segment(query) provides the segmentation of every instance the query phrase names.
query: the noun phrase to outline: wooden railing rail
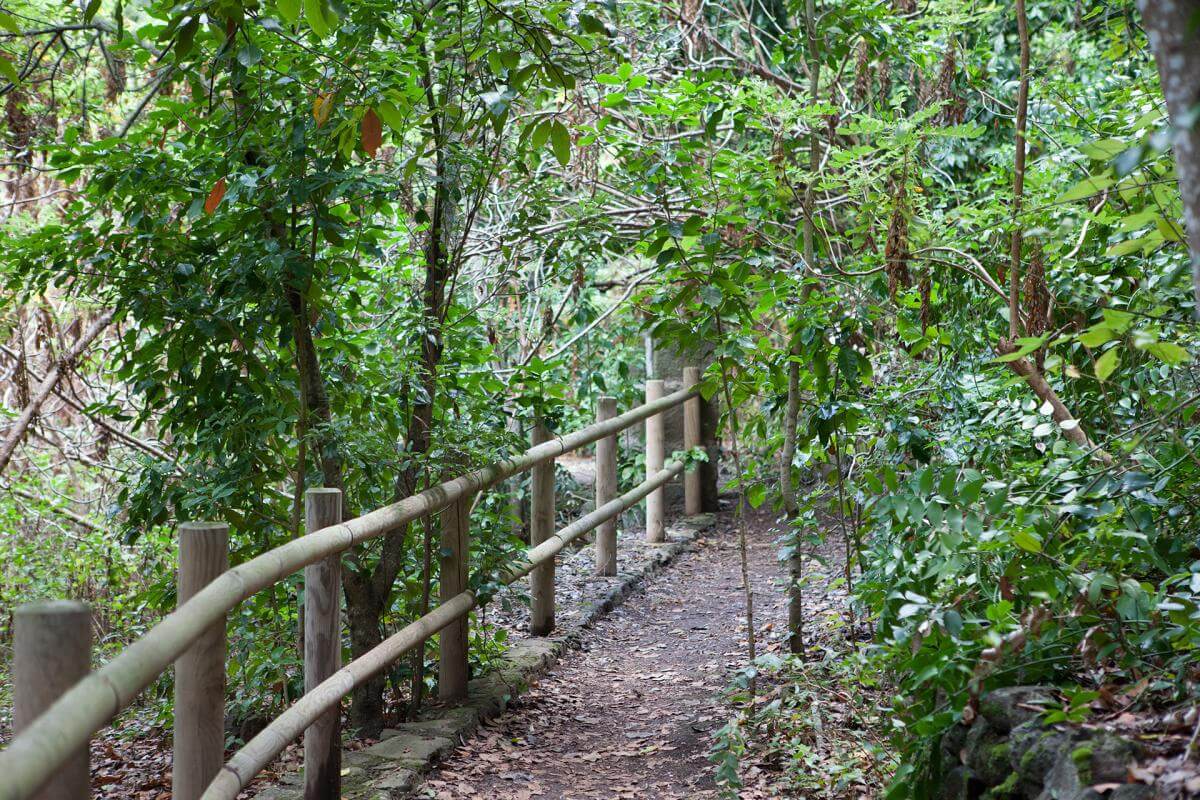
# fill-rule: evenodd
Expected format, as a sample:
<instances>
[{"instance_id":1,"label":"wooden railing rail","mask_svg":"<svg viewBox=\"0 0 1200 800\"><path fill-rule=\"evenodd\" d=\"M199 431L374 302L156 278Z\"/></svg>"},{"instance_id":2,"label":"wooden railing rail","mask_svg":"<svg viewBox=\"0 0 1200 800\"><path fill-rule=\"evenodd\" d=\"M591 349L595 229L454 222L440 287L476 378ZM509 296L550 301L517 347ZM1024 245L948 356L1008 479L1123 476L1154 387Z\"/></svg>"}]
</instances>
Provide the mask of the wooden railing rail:
<instances>
[{"instance_id":1,"label":"wooden railing rail","mask_svg":"<svg viewBox=\"0 0 1200 800\"><path fill-rule=\"evenodd\" d=\"M309 691L258 734L229 761L203 795L201 800L233 800L249 782L291 743L356 687L388 667L434 634L467 615L476 605L476 595L467 589L399 631L380 645L349 664L324 682ZM524 561L507 569L500 579L501 584L509 585L553 560L566 544L594 529L602 522L618 516L679 474L684 468L683 462L672 462L653 477L619 498L577 520L526 552Z\"/></svg>"},{"instance_id":2,"label":"wooden railing rail","mask_svg":"<svg viewBox=\"0 0 1200 800\"><path fill-rule=\"evenodd\" d=\"M216 773L211 748L223 733L223 706L214 696L224 691L225 616L241 601L306 567L305 579L321 585L324 611L314 623L338 628L336 566L340 554L359 543L446 508L464 506L474 494L515 475L549 463L549 505L553 503L553 459L599 440L615 442L616 434L642 421L647 421L647 454L662 454L662 411L686 403L685 415L698 414L699 388L687 375L684 389L662 398L660 386L647 386L648 402L636 408L574 432L539 443L515 458L488 465L352 520L320 525L340 518L340 502L308 515L311 532L213 577L220 560L209 548L225 529L221 525L193 523L190 529L211 533L203 565L180 565L180 606L113 659L60 694L62 685L53 688L58 699L46 707L47 696L17 720L17 735L0 756L0 800L36 799L66 763L77 763L91 736L135 700L137 696L175 661L177 669L177 725L185 720L193 747L176 750L174 800L194 800L211 779L203 798L230 797L304 729L326 731L306 747L306 772L318 767L322 780L306 783L306 797L337 796L336 717L327 714L345 694L430 636L465 617L477 601L471 590L460 591L353 663L338 669L341 636L325 634L323 651L306 652L306 694ZM648 479L630 492L610 501L599 493L616 487L598 482L597 509L533 546L522 563L509 567L502 580L508 584L536 569L552 570L554 556L566 544L656 492L684 468L676 462L653 471L648 460ZM465 690L466 648L443 665L443 677L463 673L450 694ZM553 624L553 583L548 591L532 618ZM647 532L656 531L661 524L661 502L647 505ZM14 684L14 695L46 693L29 678L30 685ZM460 559L467 556L466 518L459 520ZM535 491L533 517L546 516L545 488L540 502ZM698 431L687 425L685 447L699 446ZM694 482L687 482L687 508L698 507L699 499L690 496ZM465 588L465 574L458 572L451 588ZM217 669L213 651L219 650L222 663ZM207 665L205 674L195 674L199 665ZM88 796L71 793L64 800Z\"/></svg>"}]
</instances>

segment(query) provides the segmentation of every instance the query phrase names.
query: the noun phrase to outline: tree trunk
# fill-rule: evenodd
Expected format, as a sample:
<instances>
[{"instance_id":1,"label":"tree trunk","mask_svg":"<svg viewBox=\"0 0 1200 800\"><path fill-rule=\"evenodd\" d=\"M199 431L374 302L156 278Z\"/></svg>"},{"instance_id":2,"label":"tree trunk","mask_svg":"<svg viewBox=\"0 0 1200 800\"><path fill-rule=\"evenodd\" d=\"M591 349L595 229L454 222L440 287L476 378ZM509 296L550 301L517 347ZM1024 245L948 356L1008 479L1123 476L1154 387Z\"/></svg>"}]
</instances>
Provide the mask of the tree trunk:
<instances>
[{"instance_id":1,"label":"tree trunk","mask_svg":"<svg viewBox=\"0 0 1200 800\"><path fill-rule=\"evenodd\" d=\"M1183 200L1185 221L1192 264L1192 280L1196 315L1200 318L1200 127L1195 119L1200 100L1200 0L1139 0L1138 4L1159 71L1161 86L1172 123L1175 127L1174 150L1178 183Z\"/></svg>"},{"instance_id":2,"label":"tree trunk","mask_svg":"<svg viewBox=\"0 0 1200 800\"><path fill-rule=\"evenodd\" d=\"M791 359L788 364L788 392L784 423L784 441L781 454L780 473L780 482L787 522L789 527L798 514L798 502L792 479L792 462L795 454L797 435L797 421L799 409L799 364ZM793 526L788 528L793 550L788 558L788 641L790 653L799 654L803 652L803 603L802 592L803 564L798 533ZM794 346L790 353L796 353Z\"/></svg>"},{"instance_id":3,"label":"tree trunk","mask_svg":"<svg viewBox=\"0 0 1200 800\"><path fill-rule=\"evenodd\" d=\"M424 330L421 339L420 397L414 403L404 443L409 465L397 476L394 493L397 501L422 489L422 476L428 474L431 466L420 459L430 448L439 369L444 349L442 327L448 302L447 288L451 285L455 266L450 242L456 219L456 208L450 186L458 179L447 150L449 144L439 103L433 92L433 81L426 65L425 88L432 116L433 137L437 145L435 152L435 187L428 236L424 249L426 272L422 295ZM373 571L362 569L348 571L344 578L353 658L357 658L383 641L381 617L389 605L393 587L403 565L409 525L384 536L381 555ZM351 724L363 736L376 736L383 728L383 693L385 680L382 674L360 685L353 694L350 716ZM411 713L421 698L414 696ZM424 644L417 651L424 654Z\"/></svg>"},{"instance_id":4,"label":"tree trunk","mask_svg":"<svg viewBox=\"0 0 1200 800\"><path fill-rule=\"evenodd\" d=\"M789 525L798 515L798 502L792 478L792 463L796 448L799 405L799 363L793 359L800 353L798 337L789 349L787 396L784 424L784 441L781 454L780 484L787 520ZM798 536L793 528L790 532L794 549L788 559L788 641L790 653L799 654L803 653L803 599L802 595L803 563ZM814 197L813 184L820 167L821 152L819 139L814 129L809 135L809 176L803 198L804 207L803 236L802 244L806 270L813 271L815 255L814 228ZM805 15L810 84L809 89L810 98L815 102L819 92L820 78L820 63L817 37L815 0L806 0ZM800 300L802 305L811 293L811 284L807 284L801 292Z\"/></svg>"},{"instance_id":5,"label":"tree trunk","mask_svg":"<svg viewBox=\"0 0 1200 800\"><path fill-rule=\"evenodd\" d=\"M1020 71L1015 121L1015 146L1012 215L1013 227L1011 237L1008 308L1009 314L1009 337L1015 339L1022 335L1022 330L1019 295L1023 232L1021 219L1027 151L1026 137L1029 79L1030 46L1026 12L1024 0L1016 0L1016 11L1020 49Z\"/></svg>"}]
</instances>

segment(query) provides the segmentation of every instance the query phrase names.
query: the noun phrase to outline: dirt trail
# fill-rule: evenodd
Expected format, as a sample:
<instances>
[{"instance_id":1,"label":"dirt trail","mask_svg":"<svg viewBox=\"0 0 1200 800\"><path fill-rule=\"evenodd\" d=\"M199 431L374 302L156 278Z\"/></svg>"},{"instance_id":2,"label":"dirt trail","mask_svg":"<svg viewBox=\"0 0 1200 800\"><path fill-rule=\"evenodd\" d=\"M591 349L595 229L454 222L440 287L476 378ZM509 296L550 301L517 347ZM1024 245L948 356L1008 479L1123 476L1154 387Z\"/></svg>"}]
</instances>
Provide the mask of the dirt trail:
<instances>
[{"instance_id":1,"label":"dirt trail","mask_svg":"<svg viewBox=\"0 0 1200 800\"><path fill-rule=\"evenodd\" d=\"M737 540L730 514L722 514L717 528L636 596L586 634L581 650L569 654L507 713L489 724L441 764L418 793L419 797L449 800L486 797L504 800L610 798L701 798L718 796L706 755L713 731L725 723L727 712L719 701L733 671L745 663L745 625ZM772 515L757 512L748 518L749 550L761 651L780 646L785 617Z\"/></svg>"}]
</instances>

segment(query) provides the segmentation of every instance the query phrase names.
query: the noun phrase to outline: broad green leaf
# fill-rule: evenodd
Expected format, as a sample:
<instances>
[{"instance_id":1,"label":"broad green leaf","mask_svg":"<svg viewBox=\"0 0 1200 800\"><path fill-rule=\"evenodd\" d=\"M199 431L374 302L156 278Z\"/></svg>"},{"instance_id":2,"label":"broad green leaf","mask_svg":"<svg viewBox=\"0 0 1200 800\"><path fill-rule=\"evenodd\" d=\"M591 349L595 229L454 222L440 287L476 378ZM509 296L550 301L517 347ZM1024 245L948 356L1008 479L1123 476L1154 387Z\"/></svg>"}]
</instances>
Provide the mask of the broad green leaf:
<instances>
[{"instance_id":1,"label":"broad green leaf","mask_svg":"<svg viewBox=\"0 0 1200 800\"><path fill-rule=\"evenodd\" d=\"M1016 340L1018 347L1014 352L1002 355L995 358L991 359L991 363L1003 363L1017 360L1035 351L1045 343L1047 337L1023 337Z\"/></svg>"},{"instance_id":2,"label":"broad green leaf","mask_svg":"<svg viewBox=\"0 0 1200 800\"><path fill-rule=\"evenodd\" d=\"M1142 245L1141 237L1135 237L1110 245L1105 252L1106 255L1113 256L1127 255L1140 249Z\"/></svg>"},{"instance_id":3,"label":"broad green leaf","mask_svg":"<svg viewBox=\"0 0 1200 800\"><path fill-rule=\"evenodd\" d=\"M1115 335L1114 331L1102 324L1098 324L1077 336L1077 338L1081 343L1090 348L1096 348L1113 339Z\"/></svg>"},{"instance_id":4,"label":"broad green leaf","mask_svg":"<svg viewBox=\"0 0 1200 800\"><path fill-rule=\"evenodd\" d=\"M556 158L562 166L566 167L570 160L571 154L571 141L569 132L565 126L556 119L551 123L550 137L552 149Z\"/></svg>"},{"instance_id":5,"label":"broad green leaf","mask_svg":"<svg viewBox=\"0 0 1200 800\"><path fill-rule=\"evenodd\" d=\"M1080 151L1091 159L1105 161L1110 159L1122 152L1128 147L1128 141L1112 138L1106 138L1081 146Z\"/></svg>"},{"instance_id":6,"label":"broad green leaf","mask_svg":"<svg viewBox=\"0 0 1200 800\"><path fill-rule=\"evenodd\" d=\"M1189 362L1191 357L1187 350L1176 344L1169 342L1156 342L1145 346L1144 349L1160 360L1170 365L1177 365Z\"/></svg>"},{"instance_id":7,"label":"broad green leaf","mask_svg":"<svg viewBox=\"0 0 1200 800\"><path fill-rule=\"evenodd\" d=\"M546 143L550 135L552 120L541 120L534 128L531 134L530 141L531 147L535 150L540 150Z\"/></svg>"},{"instance_id":8,"label":"broad green leaf","mask_svg":"<svg viewBox=\"0 0 1200 800\"><path fill-rule=\"evenodd\" d=\"M332 31L332 21L333 13L328 7L324 0L303 0L304 15L311 28L318 38L323 39Z\"/></svg>"},{"instance_id":9,"label":"broad green leaf","mask_svg":"<svg viewBox=\"0 0 1200 800\"><path fill-rule=\"evenodd\" d=\"M18 83L20 79L19 73L5 55L0 54L0 75L12 83Z\"/></svg>"},{"instance_id":10,"label":"broad green leaf","mask_svg":"<svg viewBox=\"0 0 1200 800\"><path fill-rule=\"evenodd\" d=\"M384 101L375 106L375 110L381 120L390 128L397 132L403 132L404 126L404 119L400 112L393 103Z\"/></svg>"},{"instance_id":11,"label":"broad green leaf","mask_svg":"<svg viewBox=\"0 0 1200 800\"><path fill-rule=\"evenodd\" d=\"M1057 198L1057 202L1067 202L1087 198L1099 193L1112 186L1115 181L1110 175L1087 177L1073 186Z\"/></svg>"},{"instance_id":12,"label":"broad green leaf","mask_svg":"<svg viewBox=\"0 0 1200 800\"><path fill-rule=\"evenodd\" d=\"M1128 312L1118 309L1106 308L1101 311L1105 326L1118 333L1123 333L1132 325L1135 319L1134 315Z\"/></svg>"},{"instance_id":13,"label":"broad green leaf","mask_svg":"<svg viewBox=\"0 0 1200 800\"><path fill-rule=\"evenodd\" d=\"M1095 374L1098 379L1105 382L1111 374L1116 370L1120 363L1120 356L1117 348L1113 347L1103 353L1100 358L1096 361L1094 368Z\"/></svg>"},{"instance_id":14,"label":"broad green leaf","mask_svg":"<svg viewBox=\"0 0 1200 800\"><path fill-rule=\"evenodd\" d=\"M301 12L301 0L276 0L277 8L281 17L290 25L294 25L298 22Z\"/></svg>"},{"instance_id":15,"label":"broad green leaf","mask_svg":"<svg viewBox=\"0 0 1200 800\"><path fill-rule=\"evenodd\" d=\"M193 46L194 38L199 26L199 17L193 16L181 26L178 33L174 50L174 57L177 63L181 61L190 53Z\"/></svg>"},{"instance_id":16,"label":"broad green leaf","mask_svg":"<svg viewBox=\"0 0 1200 800\"><path fill-rule=\"evenodd\" d=\"M1011 536L1013 541L1020 549L1033 553L1040 553L1043 547L1041 539L1035 533L1025 530L1019 530Z\"/></svg>"},{"instance_id":17,"label":"broad green leaf","mask_svg":"<svg viewBox=\"0 0 1200 800\"><path fill-rule=\"evenodd\" d=\"M1156 227L1158 232L1165 241L1176 242L1180 242L1184 241L1183 231L1181 227L1177 222L1158 216L1155 221Z\"/></svg>"},{"instance_id":18,"label":"broad green leaf","mask_svg":"<svg viewBox=\"0 0 1200 800\"><path fill-rule=\"evenodd\" d=\"M246 44L238 50L237 57L238 62L244 67L249 68L260 62L262 57L262 52L256 45L251 42Z\"/></svg>"}]
</instances>

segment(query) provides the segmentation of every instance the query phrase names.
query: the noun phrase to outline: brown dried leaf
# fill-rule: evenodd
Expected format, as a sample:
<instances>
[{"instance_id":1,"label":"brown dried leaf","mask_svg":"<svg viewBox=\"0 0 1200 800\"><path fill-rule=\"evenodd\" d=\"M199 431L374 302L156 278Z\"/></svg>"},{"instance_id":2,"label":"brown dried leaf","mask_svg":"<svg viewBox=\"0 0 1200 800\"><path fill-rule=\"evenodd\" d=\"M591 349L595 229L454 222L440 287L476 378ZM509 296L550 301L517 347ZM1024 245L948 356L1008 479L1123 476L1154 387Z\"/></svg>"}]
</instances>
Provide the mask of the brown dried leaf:
<instances>
[{"instance_id":1,"label":"brown dried leaf","mask_svg":"<svg viewBox=\"0 0 1200 800\"><path fill-rule=\"evenodd\" d=\"M213 214L219 205L226 192L226 178L221 178L214 185L207 198L204 207L205 214Z\"/></svg>"},{"instance_id":2,"label":"brown dried leaf","mask_svg":"<svg viewBox=\"0 0 1200 800\"><path fill-rule=\"evenodd\" d=\"M382 127L381 120L373 109L368 109L361 122L361 141L363 149L369 157L373 158L381 145L382 141Z\"/></svg>"}]
</instances>

